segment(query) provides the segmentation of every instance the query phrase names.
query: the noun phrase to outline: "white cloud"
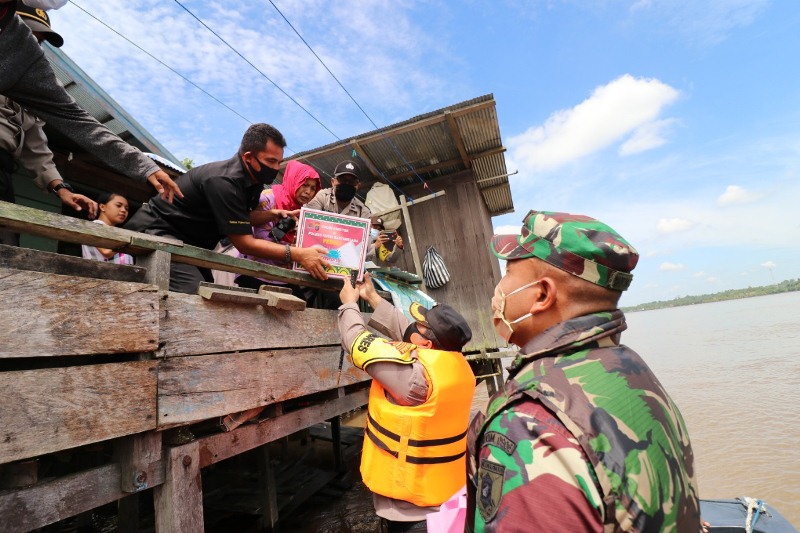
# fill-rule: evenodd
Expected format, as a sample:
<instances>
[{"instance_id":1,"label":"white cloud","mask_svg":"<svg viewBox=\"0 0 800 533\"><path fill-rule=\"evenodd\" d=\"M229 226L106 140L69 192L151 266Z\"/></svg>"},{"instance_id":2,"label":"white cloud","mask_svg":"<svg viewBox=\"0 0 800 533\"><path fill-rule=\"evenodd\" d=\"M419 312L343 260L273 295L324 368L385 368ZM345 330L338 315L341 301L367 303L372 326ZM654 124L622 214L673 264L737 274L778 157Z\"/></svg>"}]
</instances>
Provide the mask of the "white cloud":
<instances>
[{"instance_id":1,"label":"white cloud","mask_svg":"<svg viewBox=\"0 0 800 533\"><path fill-rule=\"evenodd\" d=\"M645 19L651 23L654 32L677 35L690 43L703 46L712 46L725 40L734 29L751 24L769 4L769 0L707 0L700 2L677 2L673 0L637 0L630 8L631 15L638 19Z\"/></svg>"},{"instance_id":2,"label":"white cloud","mask_svg":"<svg viewBox=\"0 0 800 533\"><path fill-rule=\"evenodd\" d=\"M515 234L519 235L521 232L521 225L503 225L495 228L494 229L495 234Z\"/></svg>"},{"instance_id":3,"label":"white cloud","mask_svg":"<svg viewBox=\"0 0 800 533\"><path fill-rule=\"evenodd\" d=\"M626 74L603 86L597 87L589 98L570 109L557 111L548 118L544 125L531 128L522 134L509 139L510 158L520 166L520 172L524 175L559 167L601 150L633 134L632 138L621 149L626 155L653 148L663 143L662 131L669 124L669 120L657 120L665 107L675 101L680 94L677 90L656 79L638 78Z\"/></svg>"},{"instance_id":4,"label":"white cloud","mask_svg":"<svg viewBox=\"0 0 800 533\"><path fill-rule=\"evenodd\" d=\"M729 185L723 194L718 197L717 202L718 206L723 207L733 205L739 205L751 203L757 201L763 197L762 193L755 192L746 190L738 185Z\"/></svg>"},{"instance_id":5,"label":"white cloud","mask_svg":"<svg viewBox=\"0 0 800 533\"><path fill-rule=\"evenodd\" d=\"M766 261L768 262L761 263L760 266L769 269L775 268L778 265L772 261Z\"/></svg>"},{"instance_id":6,"label":"white cloud","mask_svg":"<svg viewBox=\"0 0 800 533\"><path fill-rule=\"evenodd\" d=\"M664 262L659 266L659 270L664 271L680 271L685 269L685 265L678 263Z\"/></svg>"},{"instance_id":7,"label":"white cloud","mask_svg":"<svg viewBox=\"0 0 800 533\"><path fill-rule=\"evenodd\" d=\"M707 275L705 272L701 271L700 271L693 274L693 277L698 278L706 277Z\"/></svg>"},{"instance_id":8,"label":"white cloud","mask_svg":"<svg viewBox=\"0 0 800 533\"><path fill-rule=\"evenodd\" d=\"M676 121L673 119L665 119L646 124L637 129L630 138L623 144L619 147L619 155L624 156L631 155L650 150L659 147L667 142L664 134L666 129Z\"/></svg>"},{"instance_id":9,"label":"white cloud","mask_svg":"<svg viewBox=\"0 0 800 533\"><path fill-rule=\"evenodd\" d=\"M661 234L668 234L690 230L694 225L691 221L680 218L671 218L669 219L663 218L658 220L657 231Z\"/></svg>"}]
</instances>

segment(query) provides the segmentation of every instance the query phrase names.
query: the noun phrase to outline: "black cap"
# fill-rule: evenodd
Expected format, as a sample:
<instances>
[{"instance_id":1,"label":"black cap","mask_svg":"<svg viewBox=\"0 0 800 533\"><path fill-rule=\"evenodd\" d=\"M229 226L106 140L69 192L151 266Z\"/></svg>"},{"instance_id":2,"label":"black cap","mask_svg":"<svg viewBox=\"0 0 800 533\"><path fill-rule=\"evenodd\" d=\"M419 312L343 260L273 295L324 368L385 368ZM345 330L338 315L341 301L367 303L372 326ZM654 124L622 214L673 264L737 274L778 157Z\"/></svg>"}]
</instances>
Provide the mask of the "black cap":
<instances>
[{"instance_id":1,"label":"black cap","mask_svg":"<svg viewBox=\"0 0 800 533\"><path fill-rule=\"evenodd\" d=\"M49 17L44 9L35 8L28 6L21 2L17 3L16 11L22 20L29 26L32 31L41 33L45 40L55 47L61 47L64 41L62 37L51 29Z\"/></svg>"},{"instance_id":2,"label":"black cap","mask_svg":"<svg viewBox=\"0 0 800 533\"><path fill-rule=\"evenodd\" d=\"M341 175L352 175L360 180L361 178L359 165L354 161L350 160L346 160L339 163L336 167L334 173L335 178Z\"/></svg>"},{"instance_id":3,"label":"black cap","mask_svg":"<svg viewBox=\"0 0 800 533\"><path fill-rule=\"evenodd\" d=\"M438 304L429 309L416 302L411 304L409 311L414 319L432 330L441 349L449 351L461 351L464 345L471 340L472 336L471 330L465 319L453 308L446 304Z\"/></svg>"}]
</instances>

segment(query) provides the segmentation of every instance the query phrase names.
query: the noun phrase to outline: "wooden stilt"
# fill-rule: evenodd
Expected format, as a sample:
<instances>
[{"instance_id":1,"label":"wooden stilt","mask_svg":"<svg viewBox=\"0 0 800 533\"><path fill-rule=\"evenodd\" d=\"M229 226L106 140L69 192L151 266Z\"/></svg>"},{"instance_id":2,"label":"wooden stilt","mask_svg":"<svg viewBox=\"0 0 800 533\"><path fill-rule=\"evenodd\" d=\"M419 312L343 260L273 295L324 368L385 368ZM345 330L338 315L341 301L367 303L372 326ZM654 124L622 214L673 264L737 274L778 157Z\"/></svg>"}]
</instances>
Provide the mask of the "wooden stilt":
<instances>
[{"instance_id":1,"label":"wooden stilt","mask_svg":"<svg viewBox=\"0 0 800 533\"><path fill-rule=\"evenodd\" d=\"M275 531L279 516L277 497L277 487L275 481L274 468L271 466L268 445L264 445L257 449L259 473L259 483L262 490L262 501L261 506L262 510L261 525L264 531Z\"/></svg>"},{"instance_id":2,"label":"wooden stilt","mask_svg":"<svg viewBox=\"0 0 800 533\"><path fill-rule=\"evenodd\" d=\"M171 448L167 456L166 473L165 483L154 490L156 532L161 533L179 533L190 532L195 533L204 531L201 475L200 470L199 443L195 441L185 445Z\"/></svg>"}]
</instances>

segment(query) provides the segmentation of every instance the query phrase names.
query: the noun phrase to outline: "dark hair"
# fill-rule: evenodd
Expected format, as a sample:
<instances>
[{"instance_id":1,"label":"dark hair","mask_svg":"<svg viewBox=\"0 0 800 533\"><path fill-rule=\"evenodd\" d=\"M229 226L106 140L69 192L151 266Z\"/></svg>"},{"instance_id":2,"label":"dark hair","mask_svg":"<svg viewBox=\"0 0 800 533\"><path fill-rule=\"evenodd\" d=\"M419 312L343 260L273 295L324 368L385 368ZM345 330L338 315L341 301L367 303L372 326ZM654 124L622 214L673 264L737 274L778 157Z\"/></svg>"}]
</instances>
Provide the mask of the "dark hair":
<instances>
[{"instance_id":1,"label":"dark hair","mask_svg":"<svg viewBox=\"0 0 800 533\"><path fill-rule=\"evenodd\" d=\"M243 136L239 150L239 155L249 152L255 153L263 151L268 141L271 140L276 144L282 148L286 148L286 142L283 134L273 126L263 123L259 123L249 126Z\"/></svg>"},{"instance_id":2,"label":"dark hair","mask_svg":"<svg viewBox=\"0 0 800 533\"><path fill-rule=\"evenodd\" d=\"M123 195L115 192L104 192L99 195L97 202L98 204L102 204L104 205L110 202L114 198L112 197L118 196L127 200Z\"/></svg>"}]
</instances>

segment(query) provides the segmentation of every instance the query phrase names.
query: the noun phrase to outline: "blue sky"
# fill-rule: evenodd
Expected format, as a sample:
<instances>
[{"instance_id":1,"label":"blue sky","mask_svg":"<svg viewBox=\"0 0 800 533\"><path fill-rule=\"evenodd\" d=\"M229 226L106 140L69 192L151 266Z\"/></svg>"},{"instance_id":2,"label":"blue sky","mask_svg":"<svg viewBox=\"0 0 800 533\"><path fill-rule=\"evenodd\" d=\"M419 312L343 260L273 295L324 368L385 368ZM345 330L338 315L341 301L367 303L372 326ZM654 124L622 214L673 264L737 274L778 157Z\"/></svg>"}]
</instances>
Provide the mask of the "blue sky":
<instances>
[{"instance_id":1,"label":"blue sky","mask_svg":"<svg viewBox=\"0 0 800 533\"><path fill-rule=\"evenodd\" d=\"M420 2L396 0L376 1L272 0L379 127L488 93L494 93L509 172L516 212L492 219L498 232L516 232L529 208L593 215L614 227L639 250L641 257L631 289L623 296L623 305L771 283L800 276L800 209L800 78L797 65L800 47L800 3L789 0L583 0ZM370 131L374 127L315 58L268 0L229 2L182 0L183 4L332 131L332 135L173 1L161 0L79 0L51 13L53 26L65 39L63 50L178 158L190 157L197 164L232 156L248 123L85 14L87 10L251 121L273 123L286 135L291 154Z\"/></svg>"}]
</instances>

